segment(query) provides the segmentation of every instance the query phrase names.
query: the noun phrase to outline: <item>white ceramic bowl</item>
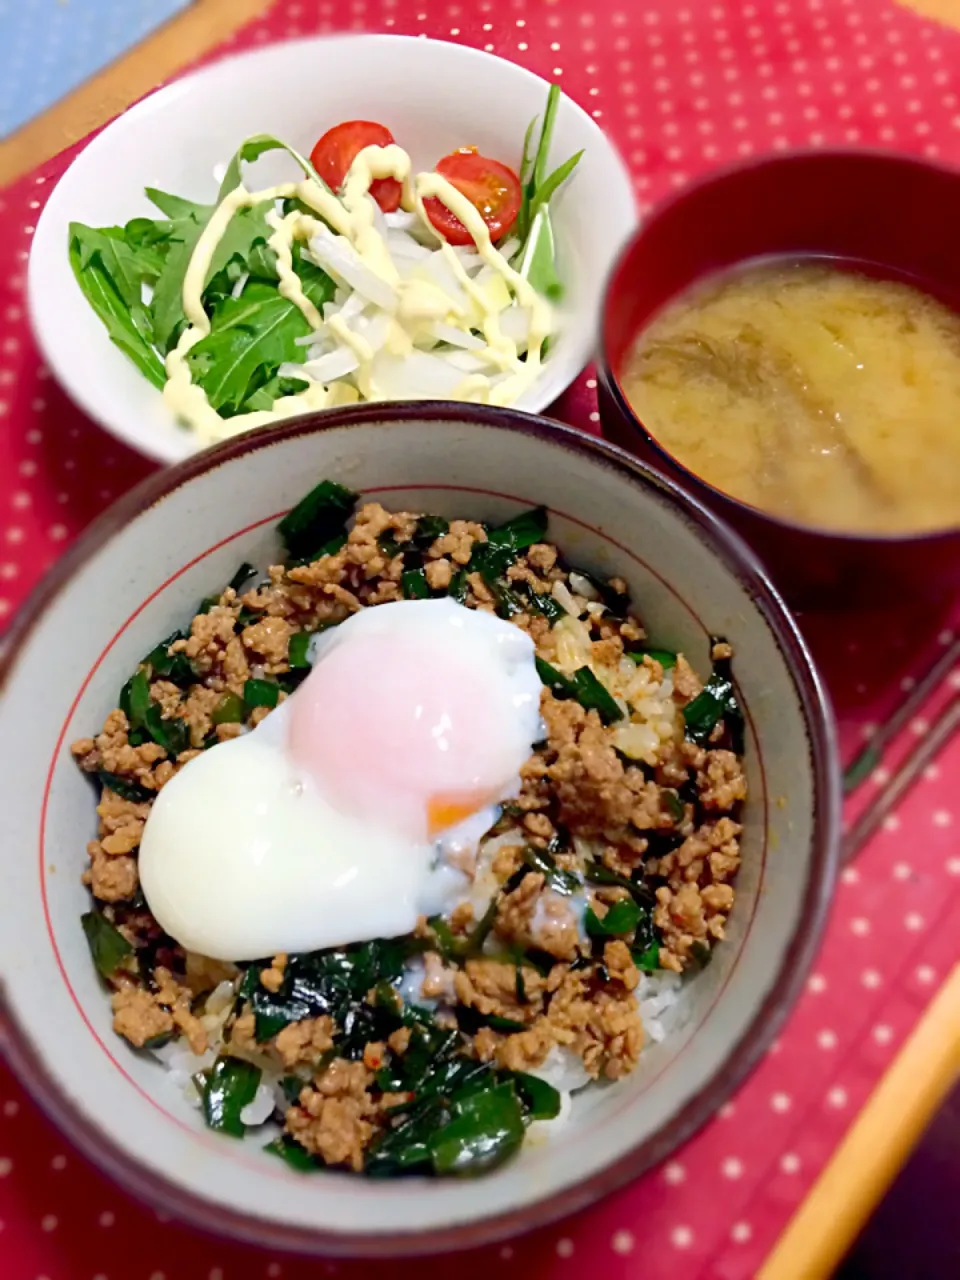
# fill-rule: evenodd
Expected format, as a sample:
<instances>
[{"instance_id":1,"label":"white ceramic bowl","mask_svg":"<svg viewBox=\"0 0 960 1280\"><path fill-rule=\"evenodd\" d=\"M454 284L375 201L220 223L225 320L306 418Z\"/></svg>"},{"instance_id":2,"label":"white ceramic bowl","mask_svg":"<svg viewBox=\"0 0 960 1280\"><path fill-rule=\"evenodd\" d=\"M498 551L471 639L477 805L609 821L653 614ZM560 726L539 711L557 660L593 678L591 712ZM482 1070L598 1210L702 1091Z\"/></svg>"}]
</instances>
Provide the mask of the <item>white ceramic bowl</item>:
<instances>
[{"instance_id":1,"label":"white ceramic bowl","mask_svg":"<svg viewBox=\"0 0 960 1280\"><path fill-rule=\"evenodd\" d=\"M516 414L439 404L353 407L237 439L152 477L100 519L56 569L17 624L0 664L0 738L17 757L0 775L0 809L4 816L0 943L0 1030L23 1083L83 1150L139 1196L195 1223L280 1248L391 1257L485 1242L579 1208L660 1160L702 1124L764 1052L801 987L826 914L836 862L839 790L832 722L807 652L791 620L748 550L697 503L622 452L562 426ZM735 647L734 668L747 718L748 801L736 908L709 965L684 988L674 1033L644 1051L637 1071L625 1081L578 1096L570 1123L550 1140L485 1178L465 1182L368 1182L338 1174L297 1175L256 1148L206 1131L159 1065L112 1034L109 1004L93 970L79 920L89 901L79 878L96 825L94 792L69 755L69 742L94 731L114 706L118 688L146 650L192 617L198 601L227 580L244 559L265 567L279 554L276 520L321 477L334 478L396 507L499 521L534 503L550 507L550 538L588 569L625 577L654 643L684 650L703 673L709 666L708 632L725 634Z\"/></svg>"},{"instance_id":2,"label":"white ceramic bowl","mask_svg":"<svg viewBox=\"0 0 960 1280\"><path fill-rule=\"evenodd\" d=\"M160 394L116 347L77 286L67 258L68 226L73 220L96 226L122 224L136 216L158 216L142 190L148 185L207 203L217 195L213 167L227 162L246 136L272 133L307 154L320 134L339 121L354 118L382 119L411 153L415 168L432 168L438 158L467 143L518 168L526 125L545 108L548 82L509 61L452 43L398 36L366 35L293 41L228 58L160 89L117 119L89 144L64 174L43 211L34 238L28 270L29 309L37 339L53 372L85 412L134 448L163 462L177 461L196 450L195 437L175 423ZM633 230L636 218L630 179L615 148L591 118L567 97L561 98L550 156L554 166L582 148L585 153L574 175L552 205L562 276L567 287L563 328L545 362L543 375L516 406L537 413L559 397L592 356L598 331L602 290L617 252ZM292 160L273 153L248 169L258 186L300 174Z\"/></svg>"}]
</instances>

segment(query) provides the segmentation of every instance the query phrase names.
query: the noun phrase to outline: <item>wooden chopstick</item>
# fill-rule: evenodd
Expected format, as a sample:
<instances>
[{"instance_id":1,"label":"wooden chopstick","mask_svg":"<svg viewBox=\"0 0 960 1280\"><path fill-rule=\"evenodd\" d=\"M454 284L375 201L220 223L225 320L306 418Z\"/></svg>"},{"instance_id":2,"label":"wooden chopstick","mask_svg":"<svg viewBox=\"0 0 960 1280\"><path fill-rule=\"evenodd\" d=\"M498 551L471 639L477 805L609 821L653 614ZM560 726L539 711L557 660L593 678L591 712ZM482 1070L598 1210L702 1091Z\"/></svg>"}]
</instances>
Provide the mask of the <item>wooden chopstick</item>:
<instances>
[{"instance_id":1,"label":"wooden chopstick","mask_svg":"<svg viewBox=\"0 0 960 1280\"><path fill-rule=\"evenodd\" d=\"M895 1059L757 1274L756 1280L823 1280L833 1272L872 1210L902 1166L937 1108L960 1076L960 965L956 966Z\"/></svg>"},{"instance_id":2,"label":"wooden chopstick","mask_svg":"<svg viewBox=\"0 0 960 1280\"><path fill-rule=\"evenodd\" d=\"M918 778L924 769L943 748L954 733L960 731L960 694L958 692L941 712L931 729L924 736L913 751L901 764L874 800L858 819L844 838L841 855L844 863L854 858L866 842Z\"/></svg>"},{"instance_id":3,"label":"wooden chopstick","mask_svg":"<svg viewBox=\"0 0 960 1280\"><path fill-rule=\"evenodd\" d=\"M960 637L954 640L911 691L909 695L877 731L874 736L845 771L845 789L848 794L855 790L880 763L884 752L951 672L955 666L960 665Z\"/></svg>"}]
</instances>

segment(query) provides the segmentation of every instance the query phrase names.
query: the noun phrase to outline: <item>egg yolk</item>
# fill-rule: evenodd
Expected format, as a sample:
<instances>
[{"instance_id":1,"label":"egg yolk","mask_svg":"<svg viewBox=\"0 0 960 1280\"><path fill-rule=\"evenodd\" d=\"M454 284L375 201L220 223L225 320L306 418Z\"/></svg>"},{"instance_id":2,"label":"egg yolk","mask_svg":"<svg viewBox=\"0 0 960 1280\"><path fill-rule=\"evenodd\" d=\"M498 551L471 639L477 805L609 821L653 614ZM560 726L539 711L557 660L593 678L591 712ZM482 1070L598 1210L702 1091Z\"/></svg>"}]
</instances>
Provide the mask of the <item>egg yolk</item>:
<instances>
[{"instance_id":1,"label":"egg yolk","mask_svg":"<svg viewBox=\"0 0 960 1280\"><path fill-rule=\"evenodd\" d=\"M429 632L356 635L325 653L290 704L289 750L298 768L305 770L328 800L343 811L372 820L420 840L431 837L497 800L516 775L529 748L519 747L513 724L517 716L497 664L478 661L476 652Z\"/></svg>"}]
</instances>

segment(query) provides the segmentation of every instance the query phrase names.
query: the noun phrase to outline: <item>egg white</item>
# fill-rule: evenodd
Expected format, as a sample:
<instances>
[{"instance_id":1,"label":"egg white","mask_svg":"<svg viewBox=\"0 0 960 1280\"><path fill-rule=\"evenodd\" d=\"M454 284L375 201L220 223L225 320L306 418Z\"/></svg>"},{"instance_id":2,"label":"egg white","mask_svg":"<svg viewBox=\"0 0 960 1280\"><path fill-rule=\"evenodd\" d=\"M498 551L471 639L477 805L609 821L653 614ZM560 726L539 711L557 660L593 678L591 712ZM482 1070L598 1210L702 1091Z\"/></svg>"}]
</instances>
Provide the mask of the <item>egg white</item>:
<instances>
[{"instance_id":1,"label":"egg white","mask_svg":"<svg viewBox=\"0 0 960 1280\"><path fill-rule=\"evenodd\" d=\"M147 903L161 927L185 948L220 960L245 961L411 933L419 916L445 912L469 894L470 876L458 869L497 819L498 807L484 807L442 833L438 839L416 839L371 812L345 813L292 758L287 746L288 721L295 694L269 714L255 730L212 747L182 768L159 793L145 827L139 854L140 879ZM530 638L511 624L445 600L400 602L370 609L323 636L311 657L319 662L332 645L349 643L351 634L369 628L448 627L455 642L468 648L471 660L490 663L509 711L503 729L504 759L512 764L499 799L517 794L521 783L516 771L540 735L539 682ZM375 774L375 761L363 759L356 766Z\"/></svg>"}]
</instances>

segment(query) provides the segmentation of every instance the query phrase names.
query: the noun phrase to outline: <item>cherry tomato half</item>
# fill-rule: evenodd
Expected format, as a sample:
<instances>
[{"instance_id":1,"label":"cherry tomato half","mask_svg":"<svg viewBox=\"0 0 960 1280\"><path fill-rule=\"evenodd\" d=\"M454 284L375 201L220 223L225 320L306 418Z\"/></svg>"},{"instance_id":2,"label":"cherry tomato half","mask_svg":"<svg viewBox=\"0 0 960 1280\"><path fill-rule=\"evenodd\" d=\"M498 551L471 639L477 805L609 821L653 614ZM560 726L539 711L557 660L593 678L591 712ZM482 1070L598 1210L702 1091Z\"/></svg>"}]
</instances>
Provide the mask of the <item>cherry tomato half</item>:
<instances>
[{"instance_id":1,"label":"cherry tomato half","mask_svg":"<svg viewBox=\"0 0 960 1280\"><path fill-rule=\"evenodd\" d=\"M326 132L314 146L310 159L317 172L332 190L337 191L341 188L351 165L358 153L367 146L386 146L396 141L391 133L383 124L367 121L347 121L339 124ZM401 184L393 178L373 180L369 192L384 213L394 212L399 208L401 196Z\"/></svg>"},{"instance_id":2,"label":"cherry tomato half","mask_svg":"<svg viewBox=\"0 0 960 1280\"><path fill-rule=\"evenodd\" d=\"M482 156L472 149L464 149L444 157L436 164L436 171L467 197L480 213L489 230L492 240L497 241L507 233L516 221L521 205L522 191L519 179L514 171L500 162ZM433 226L452 245L472 245L473 238L461 222L436 197L424 200L424 207Z\"/></svg>"}]
</instances>

